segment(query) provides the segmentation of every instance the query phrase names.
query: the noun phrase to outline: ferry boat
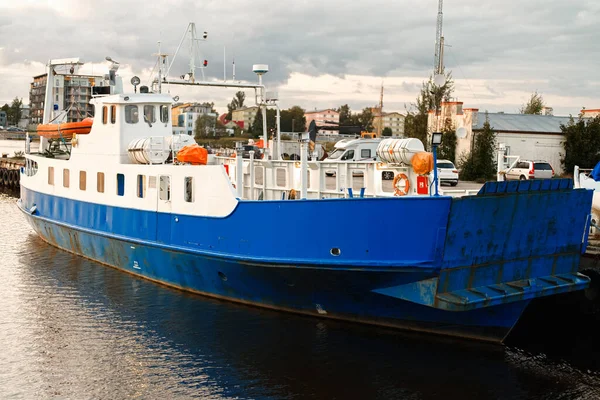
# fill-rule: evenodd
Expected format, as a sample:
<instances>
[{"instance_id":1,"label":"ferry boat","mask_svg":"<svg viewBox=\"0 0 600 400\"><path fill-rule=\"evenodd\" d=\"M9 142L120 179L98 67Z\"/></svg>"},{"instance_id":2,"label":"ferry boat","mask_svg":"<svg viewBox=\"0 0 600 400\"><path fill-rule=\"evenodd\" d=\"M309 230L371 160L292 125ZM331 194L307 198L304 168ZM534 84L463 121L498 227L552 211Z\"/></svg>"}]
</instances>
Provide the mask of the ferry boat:
<instances>
[{"instance_id":1,"label":"ferry boat","mask_svg":"<svg viewBox=\"0 0 600 400\"><path fill-rule=\"evenodd\" d=\"M370 163L338 163L308 160L305 140L301 160L281 160L275 152L261 159L208 155L205 165L178 162L171 120L172 95L148 90L125 94L118 84L111 86L110 94L92 97L95 114L89 133L73 135L69 151L49 157L50 143L42 137L39 153L26 153L26 165L21 171L21 191L18 205L37 234L49 244L131 274L189 292L270 309L498 343L503 341L531 299L586 288L590 280L576 271L587 239L592 191L574 188L570 180L487 182L477 194L454 197L436 194L432 163L424 172L414 161L417 154L431 159L417 139L387 139L376 148L381 160ZM383 172L394 172L394 188L390 193L383 185ZM335 187L327 186L325 171L336 170ZM264 106L264 93L259 86L258 104Z\"/></svg>"}]
</instances>

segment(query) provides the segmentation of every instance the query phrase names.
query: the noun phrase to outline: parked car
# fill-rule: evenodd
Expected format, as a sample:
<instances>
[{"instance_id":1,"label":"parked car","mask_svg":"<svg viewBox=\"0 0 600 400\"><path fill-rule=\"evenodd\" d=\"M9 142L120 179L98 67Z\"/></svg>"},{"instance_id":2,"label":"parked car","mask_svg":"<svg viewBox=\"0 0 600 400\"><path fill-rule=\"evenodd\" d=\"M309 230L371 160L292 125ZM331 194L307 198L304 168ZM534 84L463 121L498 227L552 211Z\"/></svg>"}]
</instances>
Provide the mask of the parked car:
<instances>
[{"instance_id":1,"label":"parked car","mask_svg":"<svg viewBox=\"0 0 600 400\"><path fill-rule=\"evenodd\" d=\"M250 157L250 151L254 151L254 159L261 159L263 156L263 152L261 148L257 146L253 145L244 145L241 152L242 158L249 159Z\"/></svg>"},{"instance_id":2,"label":"parked car","mask_svg":"<svg viewBox=\"0 0 600 400\"><path fill-rule=\"evenodd\" d=\"M452 186L456 186L459 181L459 176L458 171L455 166L450 160L437 160L438 178L440 183L448 183Z\"/></svg>"},{"instance_id":3,"label":"parked car","mask_svg":"<svg viewBox=\"0 0 600 400\"><path fill-rule=\"evenodd\" d=\"M541 179L546 179L553 178L555 174L553 167L545 160L519 160L515 166L506 173L505 178L507 180L518 180Z\"/></svg>"}]
</instances>

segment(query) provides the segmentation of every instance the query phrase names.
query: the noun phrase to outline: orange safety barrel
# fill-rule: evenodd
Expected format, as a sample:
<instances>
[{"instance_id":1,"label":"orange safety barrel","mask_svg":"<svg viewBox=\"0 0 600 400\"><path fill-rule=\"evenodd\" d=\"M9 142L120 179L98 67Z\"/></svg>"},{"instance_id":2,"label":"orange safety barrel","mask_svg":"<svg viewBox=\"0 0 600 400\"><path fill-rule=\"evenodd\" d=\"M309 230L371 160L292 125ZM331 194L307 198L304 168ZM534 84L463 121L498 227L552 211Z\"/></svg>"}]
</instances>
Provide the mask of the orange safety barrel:
<instances>
[{"instance_id":1,"label":"orange safety barrel","mask_svg":"<svg viewBox=\"0 0 600 400\"><path fill-rule=\"evenodd\" d=\"M42 124L37 126L37 132L39 136L47 138L72 138L76 134L89 134L93 123L93 118L85 118L84 120L77 122L70 122L58 124Z\"/></svg>"},{"instance_id":2,"label":"orange safety barrel","mask_svg":"<svg viewBox=\"0 0 600 400\"><path fill-rule=\"evenodd\" d=\"M433 170L433 154L428 152L419 152L413 155L411 162L413 170L416 174L421 175L426 174Z\"/></svg>"},{"instance_id":3,"label":"orange safety barrel","mask_svg":"<svg viewBox=\"0 0 600 400\"><path fill-rule=\"evenodd\" d=\"M179 162L188 163L195 165L206 165L208 161L208 150L195 143L190 145L184 146L177 154L177 159Z\"/></svg>"}]
</instances>

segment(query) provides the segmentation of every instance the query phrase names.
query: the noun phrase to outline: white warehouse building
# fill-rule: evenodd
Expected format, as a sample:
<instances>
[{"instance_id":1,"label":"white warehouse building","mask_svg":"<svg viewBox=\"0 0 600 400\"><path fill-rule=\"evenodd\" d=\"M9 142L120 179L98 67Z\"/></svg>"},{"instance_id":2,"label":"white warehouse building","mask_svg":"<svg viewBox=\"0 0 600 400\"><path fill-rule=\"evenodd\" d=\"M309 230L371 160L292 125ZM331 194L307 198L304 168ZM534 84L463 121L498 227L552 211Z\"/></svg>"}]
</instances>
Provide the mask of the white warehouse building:
<instances>
[{"instance_id":1,"label":"white warehouse building","mask_svg":"<svg viewBox=\"0 0 600 400\"><path fill-rule=\"evenodd\" d=\"M491 113L481 112L476 108L463 108L463 102L441 102L440 112L436 115L435 111L430 111L428 119L429 132L440 130L443 125L444 121L450 121L455 129L465 128L466 136L457 140L457 146L456 150L457 162L461 154L470 152L477 134L482 131L487 116L491 127L495 131L497 144L504 144L508 155L517 156L525 160L544 160L550 163L557 175L563 173L561 160L564 156L564 136L560 127L569 123L569 117L565 116L518 114L510 114L501 112ZM588 114L584 111L584 117Z\"/></svg>"}]
</instances>

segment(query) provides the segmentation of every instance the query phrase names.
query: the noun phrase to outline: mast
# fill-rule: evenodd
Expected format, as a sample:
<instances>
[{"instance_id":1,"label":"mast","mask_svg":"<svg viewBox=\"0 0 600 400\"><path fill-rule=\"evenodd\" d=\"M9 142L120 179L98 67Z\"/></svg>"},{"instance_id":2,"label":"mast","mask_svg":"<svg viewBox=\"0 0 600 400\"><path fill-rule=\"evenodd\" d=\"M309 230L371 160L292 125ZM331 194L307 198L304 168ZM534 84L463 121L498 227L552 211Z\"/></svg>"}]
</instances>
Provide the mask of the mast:
<instances>
[{"instance_id":1,"label":"mast","mask_svg":"<svg viewBox=\"0 0 600 400\"><path fill-rule=\"evenodd\" d=\"M383 110L382 112L383 104L383 90L384 90L383 86L383 82L382 82L380 94L380 98L378 110L379 118L379 122L377 128L377 137L380 137L382 132L383 126Z\"/></svg>"},{"instance_id":2,"label":"mast","mask_svg":"<svg viewBox=\"0 0 600 400\"><path fill-rule=\"evenodd\" d=\"M438 5L438 14L437 19L436 38L435 51L434 66L434 74L443 74L443 0L439 0Z\"/></svg>"}]
</instances>

